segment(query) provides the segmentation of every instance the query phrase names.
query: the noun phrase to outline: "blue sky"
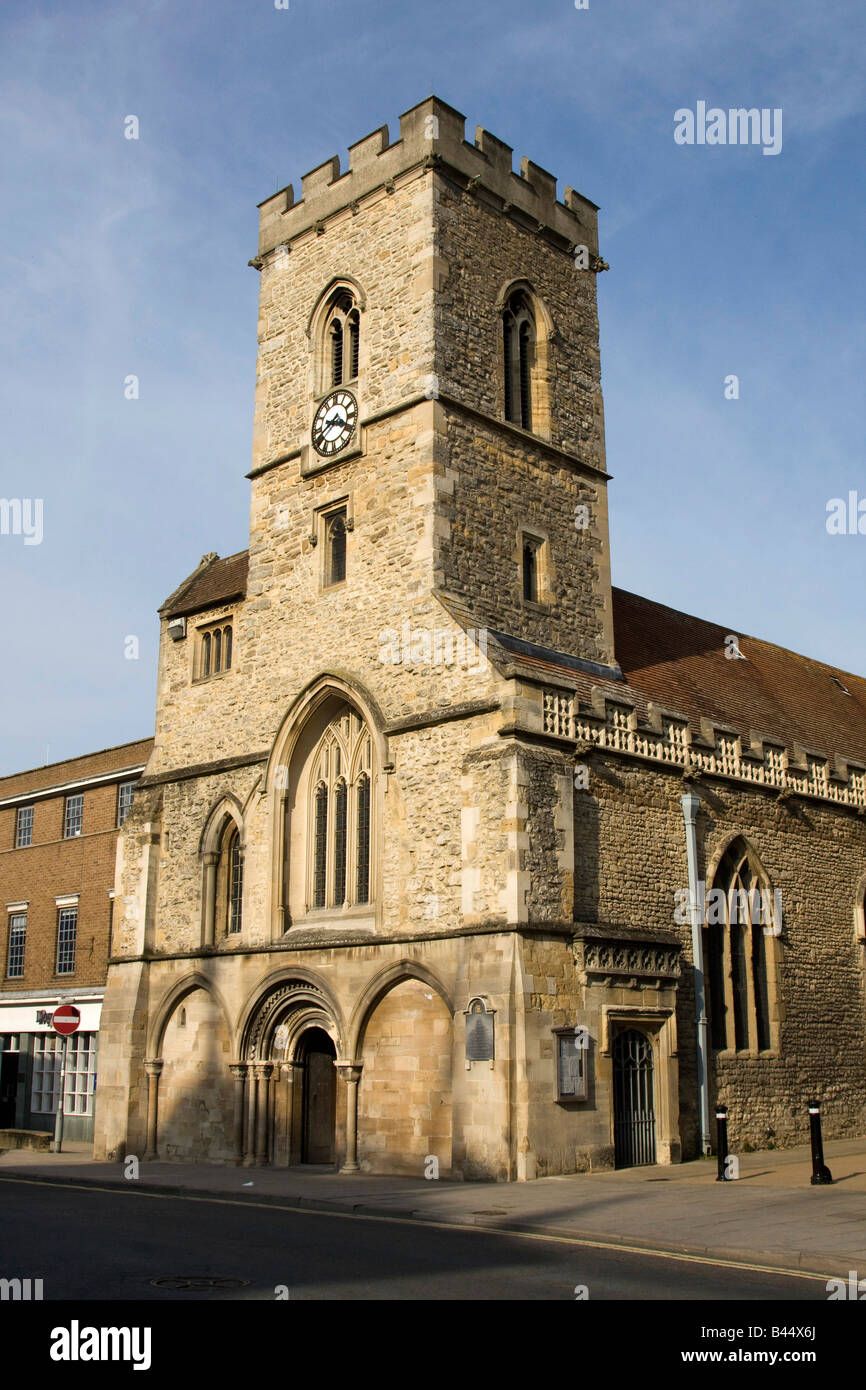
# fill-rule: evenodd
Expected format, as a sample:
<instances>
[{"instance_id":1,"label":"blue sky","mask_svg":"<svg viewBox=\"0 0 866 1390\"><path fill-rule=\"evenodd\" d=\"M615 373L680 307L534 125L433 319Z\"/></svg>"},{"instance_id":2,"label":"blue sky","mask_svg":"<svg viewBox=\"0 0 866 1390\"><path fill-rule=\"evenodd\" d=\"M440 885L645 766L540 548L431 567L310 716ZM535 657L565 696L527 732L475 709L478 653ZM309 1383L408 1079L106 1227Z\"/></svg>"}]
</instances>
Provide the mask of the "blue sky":
<instances>
[{"instance_id":1,"label":"blue sky","mask_svg":"<svg viewBox=\"0 0 866 1390\"><path fill-rule=\"evenodd\" d=\"M434 92L466 114L468 139L479 123L559 178L600 204L600 249L612 269L598 278L615 584L859 673L866 673L866 628L861 615L866 535L827 535L827 500L866 490L863 448L864 83L858 66L866 22L861 0L731 0L722 6L686 0L594 0L580 12L570 0L442 0L434 5L298 0L278 11L272 0L136 0L136 4L7 0L0 17L2 372L2 498L43 498L43 543L0 534L0 583L3 591L0 774L145 736L153 730L158 605L208 550L229 554L247 545L258 276L246 263L256 250L257 202L338 152L385 122L395 137L398 114ZM783 109L783 150L774 157L753 146L677 146L673 112L697 104ZM123 139L126 115L139 117L140 140ZM124 399L126 375L139 376L139 400ZM725 400L724 378L738 375L740 399ZM126 659L127 636L139 638L139 659Z\"/></svg>"}]
</instances>

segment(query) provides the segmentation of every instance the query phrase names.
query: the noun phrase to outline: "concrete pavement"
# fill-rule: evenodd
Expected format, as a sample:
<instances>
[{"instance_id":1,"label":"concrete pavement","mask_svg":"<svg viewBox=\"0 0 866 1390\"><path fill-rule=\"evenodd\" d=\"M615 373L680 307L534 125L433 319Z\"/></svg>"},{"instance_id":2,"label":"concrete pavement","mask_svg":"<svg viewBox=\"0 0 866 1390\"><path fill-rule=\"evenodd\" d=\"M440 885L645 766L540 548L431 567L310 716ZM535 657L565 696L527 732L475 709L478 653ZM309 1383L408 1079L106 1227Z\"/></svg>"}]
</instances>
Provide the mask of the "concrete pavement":
<instances>
[{"instance_id":1,"label":"concrete pavement","mask_svg":"<svg viewBox=\"0 0 866 1390\"><path fill-rule=\"evenodd\" d=\"M318 1168L271 1169L152 1162L141 1164L137 1182L125 1180L121 1163L94 1163L84 1145L59 1155L17 1150L0 1153L0 1179L58 1182L154 1191L439 1223L495 1227L746 1262L774 1268L803 1269L845 1279L851 1269L866 1279L866 1139L826 1142L824 1155L835 1180L832 1187L811 1187L809 1147L740 1155L739 1180L717 1184L715 1160L540 1179L526 1184L459 1183L402 1176L344 1175Z\"/></svg>"}]
</instances>

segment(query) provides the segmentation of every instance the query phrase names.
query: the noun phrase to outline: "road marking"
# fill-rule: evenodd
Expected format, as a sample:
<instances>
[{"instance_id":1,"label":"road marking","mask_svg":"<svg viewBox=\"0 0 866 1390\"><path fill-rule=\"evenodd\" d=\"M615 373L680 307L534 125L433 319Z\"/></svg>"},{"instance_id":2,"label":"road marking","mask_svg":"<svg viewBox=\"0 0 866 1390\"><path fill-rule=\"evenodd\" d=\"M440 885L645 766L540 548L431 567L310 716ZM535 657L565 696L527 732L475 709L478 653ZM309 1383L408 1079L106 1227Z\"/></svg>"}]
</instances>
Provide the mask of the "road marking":
<instances>
[{"instance_id":1,"label":"road marking","mask_svg":"<svg viewBox=\"0 0 866 1390\"><path fill-rule=\"evenodd\" d=\"M109 1187L41 1179L27 1179L0 1175L0 1182L106 1193L111 1195L144 1197L171 1201L178 1200L272 1211L285 1211L300 1215L332 1217L351 1220L426 1227L472 1234L496 1235L534 1241L560 1243L588 1248L712 1266L721 1269L745 1271L824 1282L837 1276L824 1273L734 1261L712 1256L659 1250L646 1247L571 1235L558 1235L433 1220L422 1217L417 1218L330 1210L195 1194L161 1193L137 1189L132 1185L128 1188Z\"/></svg>"}]
</instances>

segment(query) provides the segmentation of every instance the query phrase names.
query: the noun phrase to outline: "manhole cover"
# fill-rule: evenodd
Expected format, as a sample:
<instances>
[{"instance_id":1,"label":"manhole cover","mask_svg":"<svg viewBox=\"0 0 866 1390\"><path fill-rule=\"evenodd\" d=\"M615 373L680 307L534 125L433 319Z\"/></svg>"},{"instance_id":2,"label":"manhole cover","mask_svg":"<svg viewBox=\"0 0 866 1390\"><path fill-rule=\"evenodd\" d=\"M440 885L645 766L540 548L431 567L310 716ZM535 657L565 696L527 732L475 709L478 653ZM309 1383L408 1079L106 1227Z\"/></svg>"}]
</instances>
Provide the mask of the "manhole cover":
<instances>
[{"instance_id":1,"label":"manhole cover","mask_svg":"<svg viewBox=\"0 0 866 1390\"><path fill-rule=\"evenodd\" d=\"M487 1210L475 1211L471 1214L478 1215L492 1216L497 1215L504 1215L508 1214L507 1209L489 1209Z\"/></svg>"},{"instance_id":2,"label":"manhole cover","mask_svg":"<svg viewBox=\"0 0 866 1390\"><path fill-rule=\"evenodd\" d=\"M161 1276L150 1281L152 1286L173 1291L192 1292L223 1291L231 1291L248 1286L251 1281L239 1278L206 1276Z\"/></svg>"}]
</instances>

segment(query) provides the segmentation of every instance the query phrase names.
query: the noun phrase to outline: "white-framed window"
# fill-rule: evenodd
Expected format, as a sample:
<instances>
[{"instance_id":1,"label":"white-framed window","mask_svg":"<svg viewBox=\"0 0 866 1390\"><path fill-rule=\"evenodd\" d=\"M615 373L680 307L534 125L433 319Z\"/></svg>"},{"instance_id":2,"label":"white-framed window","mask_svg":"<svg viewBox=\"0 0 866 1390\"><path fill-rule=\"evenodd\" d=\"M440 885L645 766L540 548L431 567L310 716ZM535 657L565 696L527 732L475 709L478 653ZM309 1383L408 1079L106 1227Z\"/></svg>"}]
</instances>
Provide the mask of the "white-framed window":
<instances>
[{"instance_id":1,"label":"white-framed window","mask_svg":"<svg viewBox=\"0 0 866 1390\"><path fill-rule=\"evenodd\" d=\"M58 912L57 955L56 974L73 974L75 969L75 953L77 932L78 906L60 908Z\"/></svg>"},{"instance_id":2,"label":"white-framed window","mask_svg":"<svg viewBox=\"0 0 866 1390\"><path fill-rule=\"evenodd\" d=\"M31 1111L35 1113L50 1114L56 1113L60 1088L63 1039L52 1033L35 1035L34 1040L31 1101Z\"/></svg>"},{"instance_id":3,"label":"white-framed window","mask_svg":"<svg viewBox=\"0 0 866 1390\"><path fill-rule=\"evenodd\" d=\"M29 847L32 843L32 838L34 815L34 806L21 806L17 810L15 840L15 848Z\"/></svg>"},{"instance_id":4,"label":"white-framed window","mask_svg":"<svg viewBox=\"0 0 866 1390\"><path fill-rule=\"evenodd\" d=\"M97 1050L97 1034L84 1032L70 1035L67 1040L67 1066L63 1113L67 1116L92 1114ZM35 1035L34 1044L31 1101L31 1111L40 1114L56 1114L60 1095L64 1038L52 1033Z\"/></svg>"},{"instance_id":5,"label":"white-framed window","mask_svg":"<svg viewBox=\"0 0 866 1390\"><path fill-rule=\"evenodd\" d=\"M16 1034L0 1034L0 1052L20 1052L20 1035Z\"/></svg>"},{"instance_id":6,"label":"white-framed window","mask_svg":"<svg viewBox=\"0 0 866 1390\"><path fill-rule=\"evenodd\" d=\"M117 811L117 826L121 828L131 808L133 803L135 784L134 782L126 782L118 785Z\"/></svg>"},{"instance_id":7,"label":"white-framed window","mask_svg":"<svg viewBox=\"0 0 866 1390\"><path fill-rule=\"evenodd\" d=\"M68 1041L66 1079L64 1099L64 1115L92 1115L97 1051L97 1034L78 1032L69 1036Z\"/></svg>"},{"instance_id":8,"label":"white-framed window","mask_svg":"<svg viewBox=\"0 0 866 1390\"><path fill-rule=\"evenodd\" d=\"M7 978L21 978L24 973L24 962L27 920L26 912L10 913L9 920L9 928L7 962Z\"/></svg>"},{"instance_id":9,"label":"white-framed window","mask_svg":"<svg viewBox=\"0 0 866 1390\"><path fill-rule=\"evenodd\" d=\"M81 835L83 822L83 806L84 798L83 794L74 794L66 797L65 802L64 827L64 839Z\"/></svg>"}]
</instances>

